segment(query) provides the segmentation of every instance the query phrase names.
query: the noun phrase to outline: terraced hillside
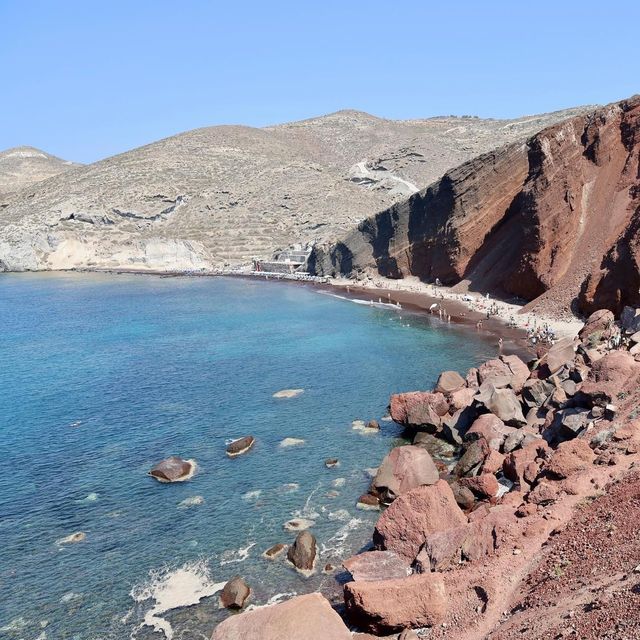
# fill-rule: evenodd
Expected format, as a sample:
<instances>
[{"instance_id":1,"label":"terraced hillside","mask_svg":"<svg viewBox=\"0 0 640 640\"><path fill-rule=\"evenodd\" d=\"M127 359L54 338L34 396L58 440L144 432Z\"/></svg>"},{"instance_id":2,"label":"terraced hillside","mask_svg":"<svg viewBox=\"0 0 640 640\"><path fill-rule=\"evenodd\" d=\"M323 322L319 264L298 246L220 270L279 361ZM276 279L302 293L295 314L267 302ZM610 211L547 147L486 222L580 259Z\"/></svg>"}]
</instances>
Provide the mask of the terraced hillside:
<instances>
[{"instance_id":1,"label":"terraced hillside","mask_svg":"<svg viewBox=\"0 0 640 640\"><path fill-rule=\"evenodd\" d=\"M335 237L370 215L403 199L439 178L446 170L490 149L522 140L547 126L583 111L576 109L514 120L483 120L471 117L445 117L408 121L385 120L361 112L343 111L323 117L261 129L239 126L222 126L193 130L89 165L76 167L38 183L0 197L0 270L90 268L117 268L171 270L209 269L248 262L253 257L269 257L276 251L296 243L307 244Z\"/></svg>"}]
</instances>

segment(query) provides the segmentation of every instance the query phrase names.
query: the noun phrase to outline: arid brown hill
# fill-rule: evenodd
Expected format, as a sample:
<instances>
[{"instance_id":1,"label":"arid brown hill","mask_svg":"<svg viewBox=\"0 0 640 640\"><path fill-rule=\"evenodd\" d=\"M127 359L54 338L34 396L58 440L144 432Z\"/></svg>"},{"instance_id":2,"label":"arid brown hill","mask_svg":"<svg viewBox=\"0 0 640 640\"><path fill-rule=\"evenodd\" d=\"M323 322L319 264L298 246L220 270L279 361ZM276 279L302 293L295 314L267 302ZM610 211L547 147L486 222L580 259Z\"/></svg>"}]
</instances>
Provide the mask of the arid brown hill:
<instances>
[{"instance_id":1,"label":"arid brown hill","mask_svg":"<svg viewBox=\"0 0 640 640\"><path fill-rule=\"evenodd\" d=\"M471 160L447 173L433 185L367 220L335 244L318 248L313 257L317 273L349 273L370 268L392 278L414 275L425 281L441 280L462 290L489 291L518 296L549 311L578 310L585 313L604 306L618 313L624 304L640 305L639 237L640 215L640 95L548 127L522 144L514 143Z\"/></svg>"},{"instance_id":2,"label":"arid brown hill","mask_svg":"<svg viewBox=\"0 0 640 640\"><path fill-rule=\"evenodd\" d=\"M9 149L0 153L0 194L6 194L16 191L69 170L80 165L75 163L63 160L33 147L23 146ZM4 197L0 195L0 201Z\"/></svg>"},{"instance_id":3,"label":"arid brown hill","mask_svg":"<svg viewBox=\"0 0 640 640\"><path fill-rule=\"evenodd\" d=\"M91 268L120 268L170 270L210 269L225 263L235 265L248 262L253 257L267 257L292 244L328 240L347 232L368 216L406 198L442 176L444 172L477 155L511 142L521 141L548 126L586 110L576 109L512 120L486 120L470 117L446 117L407 121L387 120L356 111L343 111L318 118L260 129L240 126L223 126L194 130L61 174L16 191L17 176L9 194L3 195L0 183L0 270Z\"/></svg>"}]
</instances>

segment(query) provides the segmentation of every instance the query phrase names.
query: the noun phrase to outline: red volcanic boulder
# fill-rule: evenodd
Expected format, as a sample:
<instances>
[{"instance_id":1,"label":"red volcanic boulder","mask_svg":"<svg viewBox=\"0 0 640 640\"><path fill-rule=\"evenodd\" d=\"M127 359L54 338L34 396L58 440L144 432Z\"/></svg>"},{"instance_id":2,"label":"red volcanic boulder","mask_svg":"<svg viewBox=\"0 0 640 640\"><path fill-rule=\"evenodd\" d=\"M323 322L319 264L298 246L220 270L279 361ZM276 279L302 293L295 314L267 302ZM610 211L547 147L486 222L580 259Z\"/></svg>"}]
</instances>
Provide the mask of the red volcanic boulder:
<instances>
[{"instance_id":1,"label":"red volcanic boulder","mask_svg":"<svg viewBox=\"0 0 640 640\"><path fill-rule=\"evenodd\" d=\"M368 582L353 582L345 584L344 593L347 615L352 622L365 630L381 634L396 632L406 628L432 626L441 622L446 614L448 600L442 575L435 573L413 575L405 578Z\"/></svg>"},{"instance_id":2,"label":"red volcanic boulder","mask_svg":"<svg viewBox=\"0 0 640 640\"><path fill-rule=\"evenodd\" d=\"M545 472L553 477L562 479L568 477L573 474L586 469L592 464L596 457L589 445L585 440L579 439L574 439L560 444L552 455L550 460L545 466Z\"/></svg>"},{"instance_id":3,"label":"red volcanic boulder","mask_svg":"<svg viewBox=\"0 0 640 640\"><path fill-rule=\"evenodd\" d=\"M352 575L353 580L358 581L375 581L407 577L410 571L408 563L392 551L369 551L350 557L342 563L344 568Z\"/></svg>"},{"instance_id":4,"label":"red volcanic boulder","mask_svg":"<svg viewBox=\"0 0 640 640\"><path fill-rule=\"evenodd\" d=\"M601 309L592 313L587 320L585 324L578 334L582 344L586 346L595 346L599 343L608 340L612 335L612 331L615 321L614 315L609 309Z\"/></svg>"},{"instance_id":5,"label":"red volcanic boulder","mask_svg":"<svg viewBox=\"0 0 640 640\"><path fill-rule=\"evenodd\" d=\"M487 410L495 415L508 425L516 427L520 427L526 425L526 420L523 414L521 405L514 391L508 388L496 388L494 384L489 382L481 386L475 400L486 407Z\"/></svg>"},{"instance_id":6,"label":"red volcanic boulder","mask_svg":"<svg viewBox=\"0 0 640 640\"><path fill-rule=\"evenodd\" d=\"M454 392L449 395L449 405L452 413L466 408L472 404L476 392L476 388L468 388L466 387Z\"/></svg>"},{"instance_id":7,"label":"red volcanic boulder","mask_svg":"<svg viewBox=\"0 0 640 640\"><path fill-rule=\"evenodd\" d=\"M590 405L603 407L612 402L616 403L618 393L637 386L640 372L640 363L636 362L631 354L625 351L612 351L593 364L591 371L582 386L578 395L589 400Z\"/></svg>"},{"instance_id":8,"label":"red volcanic boulder","mask_svg":"<svg viewBox=\"0 0 640 640\"><path fill-rule=\"evenodd\" d=\"M465 387L466 383L465 379L456 371L446 371L441 373L437 381L434 391L448 395Z\"/></svg>"},{"instance_id":9,"label":"red volcanic boulder","mask_svg":"<svg viewBox=\"0 0 640 640\"><path fill-rule=\"evenodd\" d=\"M221 592L220 601L221 606L232 609L242 609L244 605L249 597L251 592L249 587L246 583L240 576L237 576L228 581Z\"/></svg>"},{"instance_id":10,"label":"red volcanic boulder","mask_svg":"<svg viewBox=\"0 0 640 640\"><path fill-rule=\"evenodd\" d=\"M409 562L413 561L428 534L467 523L467 518L457 504L451 488L445 480L439 480L436 484L429 486L421 486L402 495L391 504L382 514L378 520L373 537L377 548L392 550Z\"/></svg>"},{"instance_id":11,"label":"red volcanic boulder","mask_svg":"<svg viewBox=\"0 0 640 640\"><path fill-rule=\"evenodd\" d=\"M546 363L550 373L553 374L559 370L565 365L570 365L573 363L575 356L575 351L574 340L568 337L560 340L550 348L546 356Z\"/></svg>"},{"instance_id":12,"label":"red volcanic boulder","mask_svg":"<svg viewBox=\"0 0 640 640\"><path fill-rule=\"evenodd\" d=\"M505 457L503 465L503 472L505 477L515 483L519 483L523 487L533 483L541 464L549 455L550 450L546 442L541 439L536 439L526 445L522 448L510 453Z\"/></svg>"},{"instance_id":13,"label":"red volcanic boulder","mask_svg":"<svg viewBox=\"0 0 640 640\"><path fill-rule=\"evenodd\" d=\"M502 356L498 359L493 359L486 362L481 365L478 370L478 376L481 385L485 383L491 383L498 388L509 386L517 392L521 390L524 383L529 377L530 373L526 364L517 355L511 355L507 356Z\"/></svg>"},{"instance_id":14,"label":"red volcanic boulder","mask_svg":"<svg viewBox=\"0 0 640 640\"><path fill-rule=\"evenodd\" d=\"M419 572L442 571L452 568L465 561L472 562L493 554L496 548L497 532L508 527L508 522L503 514L495 513L461 526L430 534L426 540L416 559L416 568Z\"/></svg>"},{"instance_id":15,"label":"red volcanic boulder","mask_svg":"<svg viewBox=\"0 0 640 640\"><path fill-rule=\"evenodd\" d=\"M505 455L496 451L492 449L482 465L480 473L484 474L486 473L495 474L502 469Z\"/></svg>"},{"instance_id":16,"label":"red volcanic boulder","mask_svg":"<svg viewBox=\"0 0 640 640\"><path fill-rule=\"evenodd\" d=\"M317 545L315 536L307 530L299 532L294 542L289 548L287 555L287 559L303 574L308 575L312 573L314 569L317 555Z\"/></svg>"},{"instance_id":17,"label":"red volcanic boulder","mask_svg":"<svg viewBox=\"0 0 640 640\"><path fill-rule=\"evenodd\" d=\"M502 420L492 413L479 416L473 423L463 438L468 441L476 440L483 437L487 442L490 448L496 451L500 450L506 438L517 429L506 426Z\"/></svg>"},{"instance_id":18,"label":"red volcanic boulder","mask_svg":"<svg viewBox=\"0 0 640 640\"><path fill-rule=\"evenodd\" d=\"M473 475L479 470L490 452L490 448L487 442L483 437L469 442L466 446L465 451L457 463L453 470L453 475L460 477L460 476Z\"/></svg>"},{"instance_id":19,"label":"red volcanic boulder","mask_svg":"<svg viewBox=\"0 0 640 640\"><path fill-rule=\"evenodd\" d=\"M443 394L416 391L392 395L389 408L392 419L396 422L403 425L434 430L440 426L441 419L448 411L448 404Z\"/></svg>"},{"instance_id":20,"label":"red volcanic boulder","mask_svg":"<svg viewBox=\"0 0 640 640\"><path fill-rule=\"evenodd\" d=\"M172 482L178 482L186 480L192 476L196 466L195 461L191 460L185 460L177 456L171 456L153 466L149 473L153 477L159 481L167 483Z\"/></svg>"},{"instance_id":21,"label":"red volcanic boulder","mask_svg":"<svg viewBox=\"0 0 640 640\"><path fill-rule=\"evenodd\" d=\"M394 448L384 459L372 483L374 488L384 501L392 501L398 496L418 486L435 484L439 479L439 474L431 456L425 448L418 446L408 445Z\"/></svg>"},{"instance_id":22,"label":"red volcanic boulder","mask_svg":"<svg viewBox=\"0 0 640 640\"><path fill-rule=\"evenodd\" d=\"M499 489L499 485L495 476L489 473L485 473L474 477L466 478L460 478L459 482L461 486L469 488L472 492L482 498L492 498L497 496Z\"/></svg>"},{"instance_id":23,"label":"red volcanic boulder","mask_svg":"<svg viewBox=\"0 0 640 640\"><path fill-rule=\"evenodd\" d=\"M320 593L312 593L302 596L298 596L284 602L259 608L229 617L217 626L213 633L211 640L279 640L299 638L306 640L352 640L351 633L327 600Z\"/></svg>"}]
</instances>

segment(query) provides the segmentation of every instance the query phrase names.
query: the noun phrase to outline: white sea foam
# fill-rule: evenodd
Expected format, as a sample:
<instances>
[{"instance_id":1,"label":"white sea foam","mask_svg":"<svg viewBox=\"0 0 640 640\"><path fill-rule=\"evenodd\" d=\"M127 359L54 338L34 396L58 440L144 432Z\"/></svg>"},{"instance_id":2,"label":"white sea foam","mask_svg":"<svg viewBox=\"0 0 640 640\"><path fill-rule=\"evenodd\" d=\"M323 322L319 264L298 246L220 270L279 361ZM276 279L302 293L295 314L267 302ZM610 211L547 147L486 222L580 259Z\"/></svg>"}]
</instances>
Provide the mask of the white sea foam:
<instances>
[{"instance_id":1,"label":"white sea foam","mask_svg":"<svg viewBox=\"0 0 640 640\"><path fill-rule=\"evenodd\" d=\"M222 557L220 564L222 566L233 563L237 563L242 562L248 558L250 550L258 543L252 542L245 547L237 550L231 550L223 552Z\"/></svg>"},{"instance_id":2,"label":"white sea foam","mask_svg":"<svg viewBox=\"0 0 640 640\"><path fill-rule=\"evenodd\" d=\"M289 599L296 596L298 592L286 592L282 593L279 593L273 596L265 603L261 605L251 604L246 607L245 611L249 611L262 608L276 604Z\"/></svg>"},{"instance_id":3,"label":"white sea foam","mask_svg":"<svg viewBox=\"0 0 640 640\"><path fill-rule=\"evenodd\" d=\"M328 516L329 520L347 520L351 517L349 512L345 509L341 509L334 512L329 512Z\"/></svg>"},{"instance_id":4,"label":"white sea foam","mask_svg":"<svg viewBox=\"0 0 640 640\"><path fill-rule=\"evenodd\" d=\"M347 551L347 547L346 543L351 533L362 525L363 521L357 518L352 518L336 531L337 532L321 545L321 555L325 556L329 555L342 557Z\"/></svg>"},{"instance_id":5,"label":"white sea foam","mask_svg":"<svg viewBox=\"0 0 640 640\"><path fill-rule=\"evenodd\" d=\"M287 484L283 484L280 488L280 491L284 493L291 493L296 491L300 488L298 483L285 483Z\"/></svg>"},{"instance_id":6,"label":"white sea foam","mask_svg":"<svg viewBox=\"0 0 640 640\"><path fill-rule=\"evenodd\" d=\"M156 570L150 572L148 581L144 584L135 586L129 594L136 603L142 603L148 600L153 600L153 606L145 614L143 623L138 629L144 626L152 627L154 631L162 633L167 640L173 640L173 630L170 623L162 616L168 612L177 608L192 606L198 603L204 598L212 596L224 587L225 582L216 583L212 581L210 571L206 561L200 561L186 564L178 568L164 568ZM137 630L132 633L131 638L135 638Z\"/></svg>"},{"instance_id":7,"label":"white sea foam","mask_svg":"<svg viewBox=\"0 0 640 640\"><path fill-rule=\"evenodd\" d=\"M342 477L333 480L331 484L333 488L339 488L344 487L346 483L346 479Z\"/></svg>"},{"instance_id":8,"label":"white sea foam","mask_svg":"<svg viewBox=\"0 0 640 640\"><path fill-rule=\"evenodd\" d=\"M249 502L258 499L262 493L262 490L258 489L259 490L255 490L249 491L242 495L242 499Z\"/></svg>"}]
</instances>

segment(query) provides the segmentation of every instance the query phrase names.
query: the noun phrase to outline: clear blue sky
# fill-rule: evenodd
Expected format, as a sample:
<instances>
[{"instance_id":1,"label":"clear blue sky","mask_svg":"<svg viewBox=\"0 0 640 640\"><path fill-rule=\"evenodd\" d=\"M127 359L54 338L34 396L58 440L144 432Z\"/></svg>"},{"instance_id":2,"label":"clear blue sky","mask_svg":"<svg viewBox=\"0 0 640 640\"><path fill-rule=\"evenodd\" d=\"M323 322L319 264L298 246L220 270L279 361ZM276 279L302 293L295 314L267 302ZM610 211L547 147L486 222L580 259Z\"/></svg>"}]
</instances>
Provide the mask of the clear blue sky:
<instances>
[{"instance_id":1,"label":"clear blue sky","mask_svg":"<svg viewBox=\"0 0 640 640\"><path fill-rule=\"evenodd\" d=\"M239 123L257 126L314 116L350 107L393 119L449 114L511 117L583 104L609 102L640 92L640 1L562 0L529 2L498 0L446 2L387 0L258 1L152 0L0 0L0 149L28 143L70 160L90 162L182 131L215 124Z\"/></svg>"}]
</instances>

